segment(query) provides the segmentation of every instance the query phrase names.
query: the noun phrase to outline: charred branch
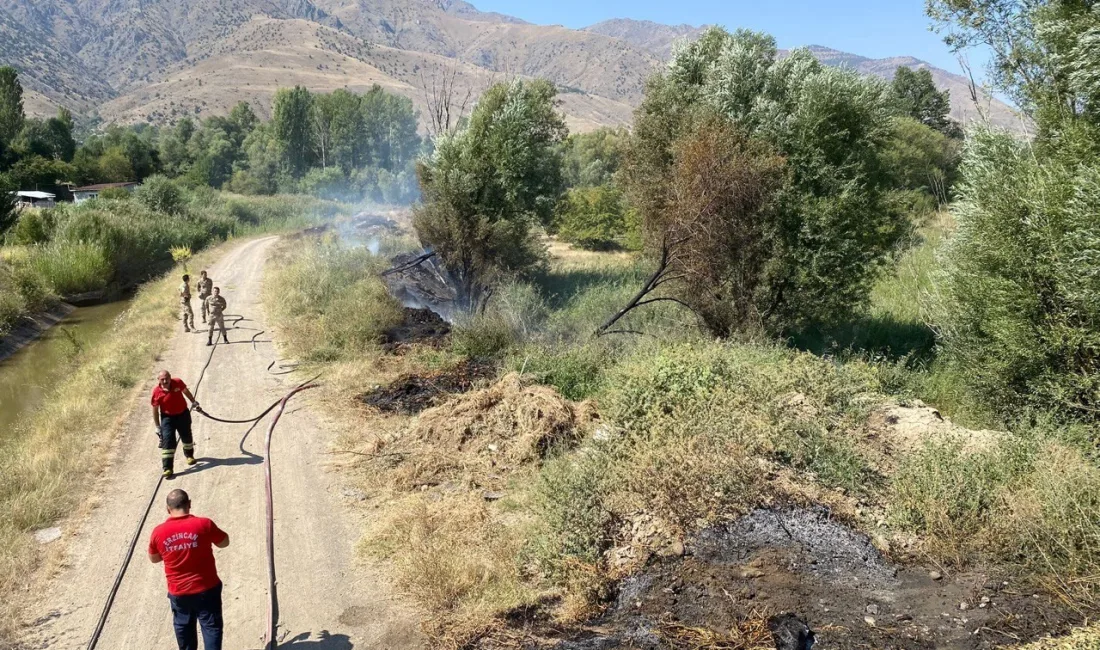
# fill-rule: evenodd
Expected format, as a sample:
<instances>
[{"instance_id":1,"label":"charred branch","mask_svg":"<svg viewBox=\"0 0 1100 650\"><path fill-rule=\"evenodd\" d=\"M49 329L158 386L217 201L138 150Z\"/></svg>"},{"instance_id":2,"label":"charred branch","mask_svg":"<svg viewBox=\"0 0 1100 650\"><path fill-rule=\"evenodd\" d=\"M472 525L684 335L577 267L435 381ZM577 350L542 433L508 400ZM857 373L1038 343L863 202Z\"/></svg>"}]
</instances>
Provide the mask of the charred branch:
<instances>
[{"instance_id":1,"label":"charred branch","mask_svg":"<svg viewBox=\"0 0 1100 650\"><path fill-rule=\"evenodd\" d=\"M664 301L677 303L693 311L692 307L683 301L672 297L664 297L646 298L662 284L676 276L669 274L671 260L674 255L673 247L684 243L687 239L679 239L671 243L666 238L662 245L660 260L657 269L647 280L635 296L620 310L596 330L595 335L600 336L616 333L642 334L632 330L610 330L614 325L633 310L646 305Z\"/></svg>"},{"instance_id":2,"label":"charred branch","mask_svg":"<svg viewBox=\"0 0 1100 650\"><path fill-rule=\"evenodd\" d=\"M405 263L385 271L381 273L381 277L385 277L407 271L429 260L436 256L435 251L429 251Z\"/></svg>"}]
</instances>

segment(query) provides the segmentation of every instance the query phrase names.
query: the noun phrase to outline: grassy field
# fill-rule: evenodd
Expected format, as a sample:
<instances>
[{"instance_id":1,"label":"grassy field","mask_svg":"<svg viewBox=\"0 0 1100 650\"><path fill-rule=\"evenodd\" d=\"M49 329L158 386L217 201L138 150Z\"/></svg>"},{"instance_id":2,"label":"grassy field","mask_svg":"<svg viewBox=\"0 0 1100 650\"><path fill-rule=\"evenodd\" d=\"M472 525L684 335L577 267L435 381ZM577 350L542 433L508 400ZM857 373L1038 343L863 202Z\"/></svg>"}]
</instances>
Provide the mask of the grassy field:
<instances>
[{"instance_id":1,"label":"grassy field","mask_svg":"<svg viewBox=\"0 0 1100 650\"><path fill-rule=\"evenodd\" d=\"M183 191L171 214L152 209L140 194L126 199L90 201L80 206L63 205L51 210L27 210L4 238L4 246L0 247L0 336L4 335L22 316L41 310L61 297L106 289L119 294L166 271L175 264L173 250L195 252L230 237L306 226L314 215L332 216L345 208L303 196L253 197L236 196L205 189Z\"/></svg>"},{"instance_id":2,"label":"grassy field","mask_svg":"<svg viewBox=\"0 0 1100 650\"><path fill-rule=\"evenodd\" d=\"M630 297L645 274L645 264L628 255L575 252L555 244L549 272L501 287L485 313L459 321L448 346L387 355L370 342L390 321L393 306L382 300L361 315L340 305L347 295L377 296L381 286L368 272L382 267L366 253L321 247L288 250L269 305L299 305L275 314L289 330L291 353L328 369L327 399L338 405L403 373L431 373L469 356L496 361L503 374L521 371L532 383L555 388L554 399L521 382L519 394L547 411L599 409L599 421L514 462L507 462L511 440L477 441L493 428L526 438L524 413L497 420L509 401L476 393L414 418L353 412L340 446L376 509L362 545L366 554L392 562L401 585L433 613L431 629L441 643L458 644L499 627L503 613L555 599L560 622L585 618L608 596L607 586L630 568L608 564L606 551L615 540L615 524L645 514L673 539L687 539L703 528L773 503L827 504L837 516L881 541L918 539L921 556L955 569L990 565L1082 607L1096 606L1100 588L1100 473L1092 428L1064 425L1038 414L1009 423L997 421L969 396L951 368L938 364L926 310L935 308L937 252L952 224L941 214L923 226L911 247L899 253L896 273L879 281L866 314L834 331L803 333L788 343L748 338L715 342L702 337L691 316L670 305L633 313L624 327L646 335L593 338L596 327ZM953 432L918 441L882 440L866 434L870 417L884 405L911 402L919 397L971 427L1012 424L1008 434ZM307 308L340 314L339 325L295 335L294 315ZM463 432L463 447L445 447L447 418L462 422L468 410L494 404ZM488 504L480 495L484 485L499 486L508 496ZM298 277L315 279L322 296L312 298ZM505 458L485 467L486 449ZM1076 638L1093 639L1096 633L1084 630ZM969 435L984 442L972 449Z\"/></svg>"}]
</instances>

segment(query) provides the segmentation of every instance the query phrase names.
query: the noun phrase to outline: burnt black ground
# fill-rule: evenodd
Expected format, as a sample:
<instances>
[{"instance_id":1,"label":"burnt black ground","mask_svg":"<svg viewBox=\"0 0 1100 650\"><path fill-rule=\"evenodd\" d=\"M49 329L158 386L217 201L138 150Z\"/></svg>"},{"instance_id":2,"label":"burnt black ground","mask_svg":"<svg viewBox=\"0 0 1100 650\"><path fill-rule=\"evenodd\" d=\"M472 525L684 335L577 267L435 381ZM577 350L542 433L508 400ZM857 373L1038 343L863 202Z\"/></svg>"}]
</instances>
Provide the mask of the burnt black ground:
<instances>
[{"instance_id":1,"label":"burnt black ground","mask_svg":"<svg viewBox=\"0 0 1100 650\"><path fill-rule=\"evenodd\" d=\"M677 650L702 647L733 648L737 645L701 646L679 634L689 628L724 634L745 621L790 614L807 623L816 635L815 650L852 649L925 649L990 650L1067 632L1085 617L1037 590L992 572L946 573L929 567L893 565L866 537L831 518L825 509L779 511L759 510L731 524L709 529L686 546L684 557L654 557L641 571L620 583L617 597L604 616L585 625L556 630L534 615L521 623L523 642L503 644L497 639L484 639L476 646L482 650L519 646L526 649L595 650L614 648L645 650Z\"/></svg>"}]
</instances>

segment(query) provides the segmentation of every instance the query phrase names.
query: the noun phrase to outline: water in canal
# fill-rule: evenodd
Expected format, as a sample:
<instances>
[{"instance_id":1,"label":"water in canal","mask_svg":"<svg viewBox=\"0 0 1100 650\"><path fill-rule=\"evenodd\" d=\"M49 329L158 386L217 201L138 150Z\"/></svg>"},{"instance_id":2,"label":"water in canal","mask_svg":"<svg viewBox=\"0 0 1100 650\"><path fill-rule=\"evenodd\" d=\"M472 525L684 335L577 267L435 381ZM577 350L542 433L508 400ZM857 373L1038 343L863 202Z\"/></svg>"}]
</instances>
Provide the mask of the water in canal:
<instances>
[{"instance_id":1,"label":"water in canal","mask_svg":"<svg viewBox=\"0 0 1100 650\"><path fill-rule=\"evenodd\" d=\"M0 443L7 442L16 424L24 415L40 405L48 393L72 366L81 349L86 350L97 344L110 330L115 320L129 305L129 301L121 301L102 305L77 309L37 339L0 363Z\"/></svg>"}]
</instances>

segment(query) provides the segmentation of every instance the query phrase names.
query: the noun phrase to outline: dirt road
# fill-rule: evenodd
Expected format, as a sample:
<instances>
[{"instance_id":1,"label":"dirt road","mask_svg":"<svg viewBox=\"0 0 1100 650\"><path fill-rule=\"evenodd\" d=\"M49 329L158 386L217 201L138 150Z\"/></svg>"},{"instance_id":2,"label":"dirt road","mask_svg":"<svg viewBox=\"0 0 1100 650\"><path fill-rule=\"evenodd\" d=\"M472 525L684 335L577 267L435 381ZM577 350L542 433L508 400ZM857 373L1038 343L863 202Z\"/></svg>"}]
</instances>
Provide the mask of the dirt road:
<instances>
[{"instance_id":1,"label":"dirt road","mask_svg":"<svg viewBox=\"0 0 1100 650\"><path fill-rule=\"evenodd\" d=\"M415 614L396 597L381 574L354 562L354 546L358 537L354 514L342 504L337 479L323 467L330 436L300 398L281 419L272 447L281 648L329 650L403 650L423 647ZM102 650L175 648L162 567L149 563L144 551L152 528L164 519L163 499L168 490L179 486L191 494L195 514L211 517L232 536L230 548L216 552L219 570L225 585L226 650L262 647L266 615L265 512L261 455L267 420L241 443L248 425L221 425L196 416L194 431L198 466L188 469L182 462L182 450L176 459L177 478L162 485L98 647ZM66 533L67 561L31 613L36 622L29 631L28 647L61 650L85 648L136 525L159 476L159 456L148 400L156 369L151 368L145 389L132 405L126 427L112 458L88 458L88 464L109 463L103 480L88 485L99 503L89 518ZM278 355L273 343L251 344L255 330L269 330L258 339L269 340L273 329L265 324L260 299L263 265L276 237L241 243L209 271L230 305L226 312L246 317L230 335L231 345L218 347L196 395L206 410L228 420L253 417L299 382L295 376L272 376L266 368ZM159 364L194 388L209 354L205 334L178 334ZM80 453L79 440L74 440L73 453Z\"/></svg>"}]
</instances>

